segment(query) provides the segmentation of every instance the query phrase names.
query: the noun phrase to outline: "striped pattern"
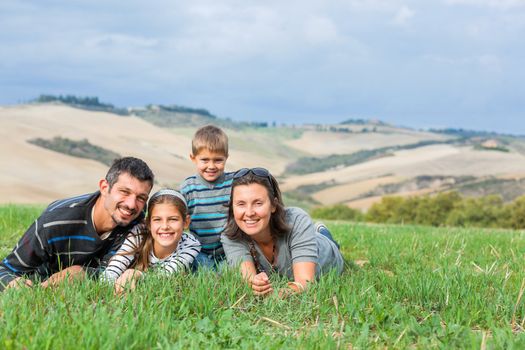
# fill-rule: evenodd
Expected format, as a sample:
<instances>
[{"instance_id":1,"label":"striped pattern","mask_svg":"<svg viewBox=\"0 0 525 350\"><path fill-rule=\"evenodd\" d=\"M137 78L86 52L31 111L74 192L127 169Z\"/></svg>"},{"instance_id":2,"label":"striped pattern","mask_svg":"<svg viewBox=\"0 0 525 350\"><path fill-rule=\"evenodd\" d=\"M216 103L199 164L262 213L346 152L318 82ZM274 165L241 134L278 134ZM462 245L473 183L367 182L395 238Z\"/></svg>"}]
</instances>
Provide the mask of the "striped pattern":
<instances>
[{"instance_id":1,"label":"striped pattern","mask_svg":"<svg viewBox=\"0 0 525 350\"><path fill-rule=\"evenodd\" d=\"M38 271L46 271L51 274L55 273L64 268L75 265L97 268L105 266L115 251L119 249L127 234L138 221L131 224L127 227L117 227L107 239L101 240L94 228L91 218L91 211L100 193L93 193L53 202L29 228L22 237L10 254L0 262L0 292L10 282L17 277L34 274Z\"/></svg>"},{"instance_id":2,"label":"striped pattern","mask_svg":"<svg viewBox=\"0 0 525 350\"><path fill-rule=\"evenodd\" d=\"M210 183L205 180L199 175L188 177L180 186L181 193L185 196L191 217L190 232L198 239L201 244L201 249L203 253L219 256L223 255L222 245L220 242L220 236L227 222L228 209L227 205L229 204L231 189L234 173L223 173L214 183Z\"/></svg>"},{"instance_id":3,"label":"striped pattern","mask_svg":"<svg viewBox=\"0 0 525 350\"><path fill-rule=\"evenodd\" d=\"M183 233L176 250L169 256L163 259L157 258L151 250L150 255L150 268L157 269L167 274L172 274L184 270L189 270L195 258L200 253L200 243L191 235ZM117 279L133 264L135 257L129 253L134 251L140 244L143 238L143 234L142 229L134 229L133 232L130 232L119 250L110 260L107 267L101 275L101 281L113 282Z\"/></svg>"}]
</instances>

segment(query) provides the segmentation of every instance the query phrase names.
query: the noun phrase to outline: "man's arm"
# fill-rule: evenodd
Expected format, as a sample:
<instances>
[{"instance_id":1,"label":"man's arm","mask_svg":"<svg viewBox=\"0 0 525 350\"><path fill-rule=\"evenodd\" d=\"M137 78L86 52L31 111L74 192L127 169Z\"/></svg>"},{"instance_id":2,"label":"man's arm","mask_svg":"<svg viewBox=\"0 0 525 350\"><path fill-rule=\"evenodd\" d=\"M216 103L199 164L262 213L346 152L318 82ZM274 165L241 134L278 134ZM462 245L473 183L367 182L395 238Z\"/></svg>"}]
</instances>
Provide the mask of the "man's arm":
<instances>
[{"instance_id":1,"label":"man's arm","mask_svg":"<svg viewBox=\"0 0 525 350\"><path fill-rule=\"evenodd\" d=\"M41 217L32 224L19 241L10 254L0 262L0 291L2 291L14 280L24 275L34 272L48 258L47 253L47 242L42 232Z\"/></svg>"}]
</instances>

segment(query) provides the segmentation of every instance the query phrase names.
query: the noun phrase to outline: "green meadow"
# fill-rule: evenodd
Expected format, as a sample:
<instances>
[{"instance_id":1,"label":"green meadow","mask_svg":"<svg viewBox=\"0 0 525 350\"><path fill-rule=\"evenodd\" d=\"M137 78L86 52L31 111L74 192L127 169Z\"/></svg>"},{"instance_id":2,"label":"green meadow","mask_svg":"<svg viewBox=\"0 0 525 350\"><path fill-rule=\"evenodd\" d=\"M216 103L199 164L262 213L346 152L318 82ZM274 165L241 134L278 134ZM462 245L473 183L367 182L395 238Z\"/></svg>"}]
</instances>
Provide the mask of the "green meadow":
<instances>
[{"instance_id":1,"label":"green meadow","mask_svg":"<svg viewBox=\"0 0 525 350\"><path fill-rule=\"evenodd\" d=\"M377 225L335 221L327 223L340 243L348 265L342 276L325 275L305 293L282 300L275 295L264 298L254 297L234 271L225 270L218 274L204 271L194 275L183 274L168 278L152 275L147 276L135 291L120 297L114 296L111 287L91 280L78 281L52 290L39 288L10 290L0 295L0 349L17 349L86 348L90 349L199 348L293 349L448 348L496 349L525 348L525 273L524 269L525 231L441 228L400 225ZM23 206L0 206L0 255L5 256L42 208ZM275 285L282 285L286 282L272 276Z\"/></svg>"}]
</instances>

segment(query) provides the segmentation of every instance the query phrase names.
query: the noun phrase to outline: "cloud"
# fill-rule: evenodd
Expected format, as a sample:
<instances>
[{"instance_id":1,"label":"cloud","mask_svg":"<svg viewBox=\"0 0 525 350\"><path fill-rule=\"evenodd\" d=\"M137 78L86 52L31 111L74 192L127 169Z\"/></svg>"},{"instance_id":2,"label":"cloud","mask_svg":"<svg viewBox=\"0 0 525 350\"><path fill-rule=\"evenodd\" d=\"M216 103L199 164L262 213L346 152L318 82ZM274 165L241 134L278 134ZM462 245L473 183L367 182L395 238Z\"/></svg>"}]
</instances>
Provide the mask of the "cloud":
<instances>
[{"instance_id":1,"label":"cloud","mask_svg":"<svg viewBox=\"0 0 525 350\"><path fill-rule=\"evenodd\" d=\"M9 103L47 92L91 94L120 106L150 103L177 103L207 108L219 115L238 119L312 116L313 120L330 116L337 121L350 114L409 117L411 112L420 116L440 108L436 115L466 115L483 112L454 108L454 101L467 91L473 96L491 97L494 105L504 104L494 92L503 97L510 92L521 94L524 76L521 60L525 53L522 42L525 19L524 0L450 0L428 1L406 0L269 0L265 2L254 0L197 0L189 2L180 0L128 0L124 6L118 1L93 2L88 0L0 1L0 103ZM507 108L522 114L524 97L518 96L514 105L506 103ZM442 98L437 104L434 96Z\"/></svg>"},{"instance_id":2,"label":"cloud","mask_svg":"<svg viewBox=\"0 0 525 350\"><path fill-rule=\"evenodd\" d=\"M445 0L445 3L452 5L464 5L483 6L494 7L492 8L509 9L519 7L525 7L525 0Z\"/></svg>"},{"instance_id":3,"label":"cloud","mask_svg":"<svg viewBox=\"0 0 525 350\"><path fill-rule=\"evenodd\" d=\"M412 10L406 6L402 6L398 11L395 16L393 22L395 24L401 26L405 26L411 18L415 15L415 11Z\"/></svg>"},{"instance_id":4,"label":"cloud","mask_svg":"<svg viewBox=\"0 0 525 350\"><path fill-rule=\"evenodd\" d=\"M107 49L112 48L124 47L133 49L134 48L153 48L159 45L159 39L144 38L146 37L128 35L120 34L101 34L87 39L86 44L91 47Z\"/></svg>"},{"instance_id":5,"label":"cloud","mask_svg":"<svg viewBox=\"0 0 525 350\"><path fill-rule=\"evenodd\" d=\"M466 56L460 56L458 57L428 54L423 56L424 59L435 63L443 65L456 66L463 66L463 68L472 68L472 66L477 67L489 72L494 72L498 73L503 71L503 66L502 59L498 55L490 54L485 54Z\"/></svg>"}]
</instances>

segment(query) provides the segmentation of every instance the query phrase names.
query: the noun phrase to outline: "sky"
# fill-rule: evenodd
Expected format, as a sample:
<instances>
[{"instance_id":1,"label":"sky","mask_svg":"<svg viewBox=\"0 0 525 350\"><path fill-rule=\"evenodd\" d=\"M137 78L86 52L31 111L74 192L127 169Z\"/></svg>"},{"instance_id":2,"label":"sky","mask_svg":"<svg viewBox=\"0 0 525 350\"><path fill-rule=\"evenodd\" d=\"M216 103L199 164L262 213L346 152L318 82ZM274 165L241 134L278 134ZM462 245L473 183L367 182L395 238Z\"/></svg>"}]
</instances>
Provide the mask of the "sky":
<instances>
[{"instance_id":1,"label":"sky","mask_svg":"<svg viewBox=\"0 0 525 350\"><path fill-rule=\"evenodd\" d=\"M314 123L335 123L350 119L378 119L392 124L417 128L443 128L448 127L525 134L525 0L294 0L286 1L220 0L149 0L106 1L90 0L0 0L0 105L23 103L42 94L93 96L119 107L136 107L151 104L179 105L207 109L216 116L238 120L264 121L291 124Z\"/></svg>"}]
</instances>

